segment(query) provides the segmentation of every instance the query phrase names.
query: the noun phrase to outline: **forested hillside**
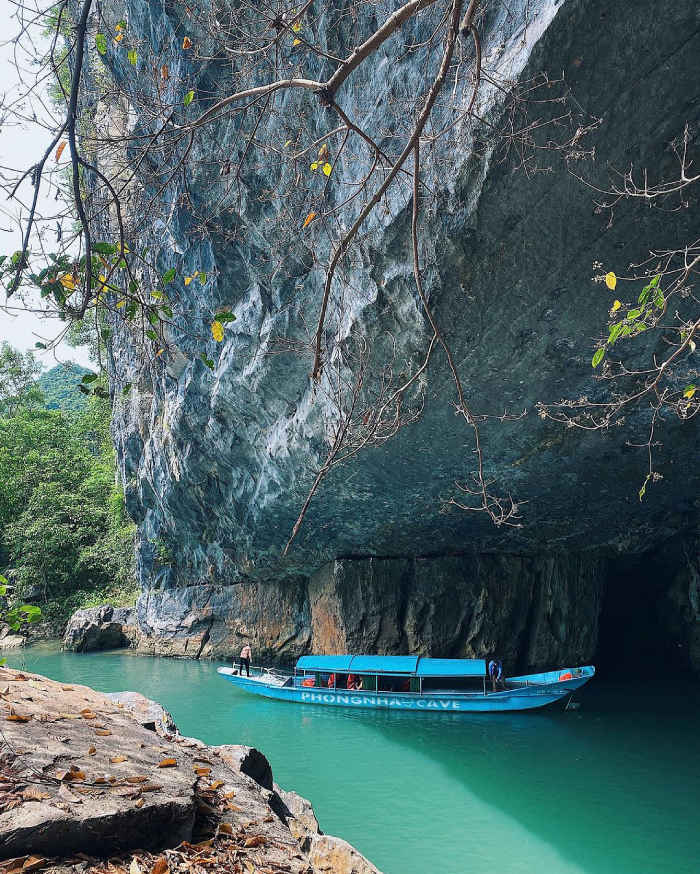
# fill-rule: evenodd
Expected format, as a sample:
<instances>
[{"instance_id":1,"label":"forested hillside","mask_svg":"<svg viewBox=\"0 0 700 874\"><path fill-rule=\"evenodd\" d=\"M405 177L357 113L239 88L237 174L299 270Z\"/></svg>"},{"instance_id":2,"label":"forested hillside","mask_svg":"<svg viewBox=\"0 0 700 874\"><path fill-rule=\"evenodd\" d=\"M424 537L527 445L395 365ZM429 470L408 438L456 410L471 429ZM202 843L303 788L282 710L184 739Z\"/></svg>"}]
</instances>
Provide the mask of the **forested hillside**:
<instances>
[{"instance_id":1,"label":"forested hillside","mask_svg":"<svg viewBox=\"0 0 700 874\"><path fill-rule=\"evenodd\" d=\"M38 381L38 385L43 393L47 409L76 413L85 411L88 399L77 388L85 374L91 371L73 362L67 362L55 366L41 376Z\"/></svg>"},{"instance_id":2,"label":"forested hillside","mask_svg":"<svg viewBox=\"0 0 700 874\"><path fill-rule=\"evenodd\" d=\"M88 398L73 387L74 394L83 400L76 404L68 393L69 373L84 372L80 367L54 378L55 368L37 382L38 367L31 353L21 354L4 343L0 350L0 571L14 587L14 595L41 606L46 617L55 624L64 621L74 609L107 601L117 605L131 603L135 595L133 567L133 526L126 518L122 488L116 483L114 451L109 438L109 401L93 395ZM48 385L51 402L62 408L48 409L40 386Z\"/></svg>"}]
</instances>

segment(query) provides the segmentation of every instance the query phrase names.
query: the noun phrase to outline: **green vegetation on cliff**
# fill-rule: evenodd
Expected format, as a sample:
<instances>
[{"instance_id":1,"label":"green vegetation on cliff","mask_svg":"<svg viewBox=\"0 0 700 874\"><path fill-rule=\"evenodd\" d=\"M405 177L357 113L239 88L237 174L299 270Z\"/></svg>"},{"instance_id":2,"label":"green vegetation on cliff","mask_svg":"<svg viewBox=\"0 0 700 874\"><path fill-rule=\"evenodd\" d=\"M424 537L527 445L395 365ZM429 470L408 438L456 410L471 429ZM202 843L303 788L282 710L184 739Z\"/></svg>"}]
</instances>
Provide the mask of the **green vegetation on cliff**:
<instances>
[{"instance_id":1,"label":"green vegetation on cliff","mask_svg":"<svg viewBox=\"0 0 700 874\"><path fill-rule=\"evenodd\" d=\"M80 410L67 396L61 402L62 409L46 409L36 383L36 363L28 352L18 373L15 366L12 385L0 365L0 396L6 399L0 418L0 571L14 584L16 593L25 600L40 604L47 619L57 623L67 618L74 609L106 601L118 605L132 603L135 593L133 562L133 527L125 513L123 492L116 482L114 451L109 438L109 402L95 395L85 399ZM61 400L60 381L48 381L50 391L59 386L52 396ZM18 360L16 351L3 346L2 355Z\"/></svg>"}]
</instances>

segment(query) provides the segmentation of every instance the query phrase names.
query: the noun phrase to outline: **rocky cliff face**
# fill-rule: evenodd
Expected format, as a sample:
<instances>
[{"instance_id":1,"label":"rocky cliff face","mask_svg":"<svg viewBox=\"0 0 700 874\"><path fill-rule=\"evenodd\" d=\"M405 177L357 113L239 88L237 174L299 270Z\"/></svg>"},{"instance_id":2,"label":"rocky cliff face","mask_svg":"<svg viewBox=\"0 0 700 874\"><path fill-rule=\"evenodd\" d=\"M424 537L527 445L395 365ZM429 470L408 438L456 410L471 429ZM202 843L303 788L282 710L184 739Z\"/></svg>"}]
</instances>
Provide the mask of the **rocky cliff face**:
<instances>
[{"instance_id":1,"label":"rocky cliff face","mask_svg":"<svg viewBox=\"0 0 700 874\"><path fill-rule=\"evenodd\" d=\"M222 347L211 342L212 373L197 359L185 336L178 343L194 360L175 356L147 380L137 374L135 350L125 335L117 335L113 364L114 385L135 384L116 412L114 430L130 511L139 526L138 568L145 591L139 604L143 648L175 655L228 654L249 637L260 656L288 659L308 650L416 651L436 655L480 655L495 649L522 667L591 658L595 650L606 557L637 553L684 530L697 519L698 469L678 462L698 438L694 423L665 424L663 442L680 448L663 455L657 467L665 477L641 505L636 494L645 474L643 453L627 445L648 429L648 414L640 410L621 429L603 434L565 430L531 413L536 402L603 394L590 375L591 338L603 330L609 299L591 279L594 261L621 272L648 253L692 238L700 219L696 208L663 215L634 204L620 204L610 226L576 173L604 185L609 167L651 166L660 179L675 172L670 142L688 122L695 138L700 120L700 11L690 0L676 3L661 15L651 1L611 4L599 0L517 1L487 10L485 48L490 68L508 79L563 74L581 110L601 123L586 137L585 149L596 153L575 165L547 152L536 174L516 169L492 141L475 151L473 134L457 126L447 155L429 179L439 198L422 222L426 288L439 322L446 327L470 400L478 413L531 412L516 422L487 421L482 431L488 474L522 503L522 528L496 528L480 514L462 512L448 503L473 466L471 435L452 413L453 388L443 358L431 365L422 417L381 448L366 451L331 473L313 503L288 557L281 552L325 451L324 435L333 413L311 381L307 357L272 354L274 337L295 335L290 311L300 288L316 308L321 297L318 275L302 263L281 280L263 264L263 226L256 217L254 180L246 180L248 195L236 207L250 234L234 245L190 236L191 217L179 204L176 184L163 194L167 225L156 229L163 266L176 265L181 275L204 269L212 278L205 289L180 289L194 319L204 318L201 297L212 307L227 305L237 316ZM420 362L430 337L412 283L406 204L397 194L371 228L371 242L347 267L346 284L359 292L348 304L346 330L379 348L388 331L397 339L399 361ZM355 71L350 92L354 110L379 137L385 99L399 99L410 77L420 75L419 53L396 66L381 60ZM175 13L160 4L128 0L129 31L156 46L177 44ZM667 628L698 655L696 551L670 610ZM496 126L508 123L499 90L487 90L483 112ZM213 136L235 149L235 129L222 121ZM325 37L334 54L347 52L340 32ZM411 34L425 37L434 23L427 13ZM202 197L217 201L216 182L209 179ZM323 116L313 109L308 124L322 131ZM395 8L384 1L376 14Z\"/></svg>"}]
</instances>

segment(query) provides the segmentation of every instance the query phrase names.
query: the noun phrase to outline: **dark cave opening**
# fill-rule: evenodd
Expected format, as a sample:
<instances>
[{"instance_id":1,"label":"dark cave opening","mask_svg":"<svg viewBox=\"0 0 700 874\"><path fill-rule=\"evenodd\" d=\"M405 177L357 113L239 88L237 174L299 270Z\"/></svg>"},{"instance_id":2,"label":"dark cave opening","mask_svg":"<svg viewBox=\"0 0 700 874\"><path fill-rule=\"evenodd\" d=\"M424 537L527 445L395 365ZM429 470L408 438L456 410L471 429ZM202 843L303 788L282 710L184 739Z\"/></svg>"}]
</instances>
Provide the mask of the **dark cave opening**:
<instances>
[{"instance_id":1,"label":"dark cave opening","mask_svg":"<svg viewBox=\"0 0 700 874\"><path fill-rule=\"evenodd\" d=\"M672 677L688 672L683 640L678 639L677 630L671 618L672 600L669 596L683 561L682 549L670 545L634 556L628 556L610 561L607 569L605 590L599 622L598 645L594 662L601 677L654 678Z\"/></svg>"}]
</instances>

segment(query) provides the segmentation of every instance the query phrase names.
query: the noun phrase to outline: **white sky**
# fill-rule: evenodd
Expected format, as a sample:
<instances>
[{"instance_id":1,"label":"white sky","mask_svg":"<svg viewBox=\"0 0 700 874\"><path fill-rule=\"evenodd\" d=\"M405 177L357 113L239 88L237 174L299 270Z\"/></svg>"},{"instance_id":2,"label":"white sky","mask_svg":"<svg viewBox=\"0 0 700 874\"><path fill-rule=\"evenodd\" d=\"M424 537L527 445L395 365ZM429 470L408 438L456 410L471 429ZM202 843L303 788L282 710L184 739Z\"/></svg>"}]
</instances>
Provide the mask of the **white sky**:
<instances>
[{"instance_id":1,"label":"white sky","mask_svg":"<svg viewBox=\"0 0 700 874\"><path fill-rule=\"evenodd\" d=\"M50 368L58 361L73 360L85 366L92 366L85 348L73 348L61 343L56 350L44 352L35 349L35 342L53 338L61 332L62 323L56 319L47 319L26 311L14 296L7 302L4 289L0 288L0 342L5 340L17 348L33 350L45 367ZM39 159L51 141L50 134L39 125L30 124L20 127L4 124L0 117L0 167L27 168ZM9 96L19 90L20 83L13 59L18 58L30 82L32 77L31 58L25 55L15 56L16 48L11 42L0 44L0 93ZM21 235L18 225L5 213L12 210L17 218L27 213L12 201L3 200L0 204L0 254L10 254L21 248ZM0 40L11 40L18 30L18 20L13 17L16 8L12 0L0 0ZM20 190L20 199L25 203L30 199L32 192L31 184L27 179ZM40 101L34 101L32 109L40 117L48 117ZM49 213L57 208L52 199L43 199L43 205ZM45 237L49 252L54 239L53 232L49 231ZM30 305L38 305L39 295L30 300ZM51 157L46 167L55 166Z\"/></svg>"}]
</instances>

